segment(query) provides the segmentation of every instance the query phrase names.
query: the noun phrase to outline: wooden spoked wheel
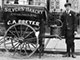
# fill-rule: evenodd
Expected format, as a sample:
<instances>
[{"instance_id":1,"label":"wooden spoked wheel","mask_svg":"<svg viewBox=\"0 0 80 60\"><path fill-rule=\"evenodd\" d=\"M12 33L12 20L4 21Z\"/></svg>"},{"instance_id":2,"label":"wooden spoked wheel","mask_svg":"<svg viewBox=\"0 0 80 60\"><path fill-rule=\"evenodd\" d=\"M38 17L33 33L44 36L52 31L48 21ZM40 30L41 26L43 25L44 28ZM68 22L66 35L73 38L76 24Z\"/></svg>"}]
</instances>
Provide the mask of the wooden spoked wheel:
<instances>
[{"instance_id":1,"label":"wooden spoked wheel","mask_svg":"<svg viewBox=\"0 0 80 60\"><path fill-rule=\"evenodd\" d=\"M28 56L29 57L34 54L36 50L37 50L39 46L38 41L38 36L36 36L36 32L35 29L30 26L31 25L25 24L15 24L11 26L10 26L6 32L4 36L4 45L6 49L7 52L9 52L13 51L15 56L16 53L23 54L24 54Z\"/></svg>"}]
</instances>

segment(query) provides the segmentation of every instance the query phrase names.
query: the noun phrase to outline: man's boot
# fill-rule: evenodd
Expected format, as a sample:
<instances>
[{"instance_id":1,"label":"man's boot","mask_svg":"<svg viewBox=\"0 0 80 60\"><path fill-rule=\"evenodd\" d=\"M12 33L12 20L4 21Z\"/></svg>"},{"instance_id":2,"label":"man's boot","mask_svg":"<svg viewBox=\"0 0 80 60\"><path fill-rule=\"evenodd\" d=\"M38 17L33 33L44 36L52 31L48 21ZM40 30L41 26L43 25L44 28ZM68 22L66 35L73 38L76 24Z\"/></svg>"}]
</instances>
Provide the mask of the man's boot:
<instances>
[{"instance_id":1,"label":"man's boot","mask_svg":"<svg viewBox=\"0 0 80 60\"><path fill-rule=\"evenodd\" d=\"M67 54L62 57L70 57L70 53L67 53Z\"/></svg>"},{"instance_id":2,"label":"man's boot","mask_svg":"<svg viewBox=\"0 0 80 60\"><path fill-rule=\"evenodd\" d=\"M73 52L72 54L71 52L72 58L76 58L76 57Z\"/></svg>"},{"instance_id":3,"label":"man's boot","mask_svg":"<svg viewBox=\"0 0 80 60\"><path fill-rule=\"evenodd\" d=\"M72 58L76 58L75 54L74 53L74 43L71 48L71 52Z\"/></svg>"}]
</instances>

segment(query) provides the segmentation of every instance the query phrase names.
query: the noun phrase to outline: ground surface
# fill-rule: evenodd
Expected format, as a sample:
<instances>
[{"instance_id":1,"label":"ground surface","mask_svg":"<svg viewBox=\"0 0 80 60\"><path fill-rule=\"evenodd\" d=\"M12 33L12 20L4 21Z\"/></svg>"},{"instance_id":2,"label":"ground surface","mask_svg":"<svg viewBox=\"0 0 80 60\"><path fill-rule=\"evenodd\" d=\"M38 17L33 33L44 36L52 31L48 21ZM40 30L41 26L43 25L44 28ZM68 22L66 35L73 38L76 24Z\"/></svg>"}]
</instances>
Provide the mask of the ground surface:
<instances>
[{"instance_id":1,"label":"ground surface","mask_svg":"<svg viewBox=\"0 0 80 60\"><path fill-rule=\"evenodd\" d=\"M62 54L43 54L45 55L40 58L38 57L40 56L33 56L29 58L28 58L25 56L21 56L19 55L13 56L7 53L2 53L1 51L0 56L0 60L79 60L80 58L80 56L78 55L76 55L76 58L68 57L70 58L64 57L62 57Z\"/></svg>"},{"instance_id":2,"label":"ground surface","mask_svg":"<svg viewBox=\"0 0 80 60\"><path fill-rule=\"evenodd\" d=\"M51 39L46 47L48 49L44 49L47 50L49 52L49 51L53 51L51 53L46 53L48 52L44 53L44 54L40 59L38 55L31 56L30 58L27 58L27 56L24 56L17 54L13 56L12 53L8 53L1 50L0 52L0 60L80 60L80 39L76 40L75 41L75 52L76 58L68 57L70 58L64 57L62 57L66 51L66 47L65 40L61 40ZM80 35L76 35L79 36L80 36ZM0 48L1 49L1 46ZM2 46L2 48L3 48L3 47ZM53 52L54 52L54 53L53 54Z\"/></svg>"}]
</instances>

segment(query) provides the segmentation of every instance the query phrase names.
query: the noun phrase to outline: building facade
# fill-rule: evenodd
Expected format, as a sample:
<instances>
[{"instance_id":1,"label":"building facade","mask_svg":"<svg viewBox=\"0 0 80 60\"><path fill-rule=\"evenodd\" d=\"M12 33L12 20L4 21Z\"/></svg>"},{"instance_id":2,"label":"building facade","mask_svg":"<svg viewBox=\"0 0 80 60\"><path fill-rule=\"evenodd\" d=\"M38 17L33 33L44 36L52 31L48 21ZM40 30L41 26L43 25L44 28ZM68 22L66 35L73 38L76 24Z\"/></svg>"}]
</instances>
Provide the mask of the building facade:
<instances>
[{"instance_id":1,"label":"building facade","mask_svg":"<svg viewBox=\"0 0 80 60\"><path fill-rule=\"evenodd\" d=\"M68 2L72 4L72 9L73 9L77 12L79 12L80 10L80 0L68 0Z\"/></svg>"},{"instance_id":2,"label":"building facade","mask_svg":"<svg viewBox=\"0 0 80 60\"><path fill-rule=\"evenodd\" d=\"M80 0L49 0L50 2L50 10L51 12L55 10L54 9L58 10L59 9L65 9L64 6L64 5L66 2L70 2L72 4L72 8L76 10L80 11L79 7L80 9ZM46 7L47 3L47 0L5 0L7 3L14 3L12 2L16 1L20 4L27 5L45 5ZM0 6L2 6L2 2L3 0L0 0Z\"/></svg>"},{"instance_id":3,"label":"building facade","mask_svg":"<svg viewBox=\"0 0 80 60\"><path fill-rule=\"evenodd\" d=\"M2 6L2 0L0 0L0 6Z\"/></svg>"},{"instance_id":4,"label":"building facade","mask_svg":"<svg viewBox=\"0 0 80 60\"><path fill-rule=\"evenodd\" d=\"M37 5L46 4L46 1L48 0L3 0L5 1L5 3L11 4L15 4L15 2L18 2L18 4L25 5ZM4 1L2 0L0 0L0 2L1 4L2 2L1 1Z\"/></svg>"},{"instance_id":5,"label":"building facade","mask_svg":"<svg viewBox=\"0 0 80 60\"><path fill-rule=\"evenodd\" d=\"M53 11L60 12L61 9L63 9L64 11L65 7L64 9L64 5L66 2L66 0L50 0L50 12L55 12Z\"/></svg>"}]
</instances>

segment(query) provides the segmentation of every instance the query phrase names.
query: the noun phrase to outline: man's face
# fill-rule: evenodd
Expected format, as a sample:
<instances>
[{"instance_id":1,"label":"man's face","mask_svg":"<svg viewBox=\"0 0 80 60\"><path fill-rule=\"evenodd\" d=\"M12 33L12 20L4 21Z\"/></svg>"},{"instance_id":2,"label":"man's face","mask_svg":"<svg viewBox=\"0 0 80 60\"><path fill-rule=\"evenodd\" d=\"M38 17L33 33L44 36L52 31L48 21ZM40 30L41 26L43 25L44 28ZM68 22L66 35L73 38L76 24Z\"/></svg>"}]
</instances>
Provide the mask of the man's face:
<instances>
[{"instance_id":1,"label":"man's face","mask_svg":"<svg viewBox=\"0 0 80 60\"><path fill-rule=\"evenodd\" d=\"M66 10L70 10L71 6L66 6L66 8L65 6Z\"/></svg>"}]
</instances>

